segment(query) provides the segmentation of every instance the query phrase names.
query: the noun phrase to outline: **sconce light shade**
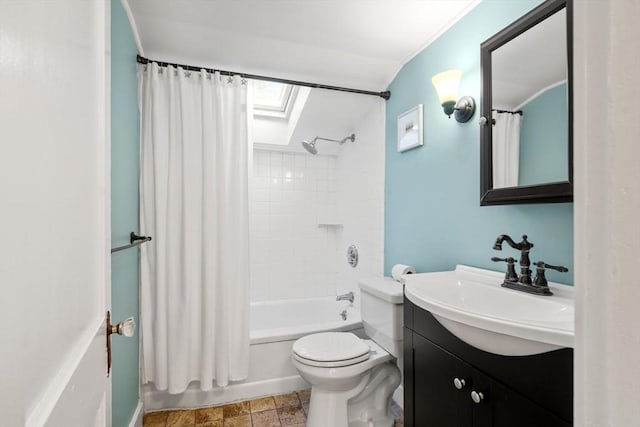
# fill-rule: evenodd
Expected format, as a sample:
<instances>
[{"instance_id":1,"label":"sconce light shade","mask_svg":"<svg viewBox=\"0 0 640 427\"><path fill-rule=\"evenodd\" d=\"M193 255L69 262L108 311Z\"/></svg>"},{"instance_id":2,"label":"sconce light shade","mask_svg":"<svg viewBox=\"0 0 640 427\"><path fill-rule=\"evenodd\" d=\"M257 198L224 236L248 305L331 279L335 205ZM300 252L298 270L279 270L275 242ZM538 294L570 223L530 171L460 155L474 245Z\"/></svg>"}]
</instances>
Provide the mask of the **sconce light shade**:
<instances>
[{"instance_id":1,"label":"sconce light shade","mask_svg":"<svg viewBox=\"0 0 640 427\"><path fill-rule=\"evenodd\" d=\"M448 70L435 75L432 78L432 82L438 94L441 104L451 102L455 103L457 101L459 84L462 74L461 70Z\"/></svg>"},{"instance_id":2,"label":"sconce light shade","mask_svg":"<svg viewBox=\"0 0 640 427\"><path fill-rule=\"evenodd\" d=\"M469 96L465 96L458 100L458 89L462 74L461 70L448 70L432 76L432 82L437 91L440 102L446 115L450 117L453 113L457 122L466 122L473 116L475 109L475 102L473 98Z\"/></svg>"}]
</instances>

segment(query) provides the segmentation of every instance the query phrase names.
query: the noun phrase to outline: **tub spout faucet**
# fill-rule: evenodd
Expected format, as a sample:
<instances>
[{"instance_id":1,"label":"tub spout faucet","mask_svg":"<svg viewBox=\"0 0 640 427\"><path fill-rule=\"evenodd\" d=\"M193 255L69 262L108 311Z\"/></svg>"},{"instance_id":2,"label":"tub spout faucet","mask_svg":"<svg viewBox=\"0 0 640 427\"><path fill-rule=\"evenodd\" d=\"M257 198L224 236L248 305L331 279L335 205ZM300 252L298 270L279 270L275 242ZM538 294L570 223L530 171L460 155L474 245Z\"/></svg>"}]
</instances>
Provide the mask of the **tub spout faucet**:
<instances>
[{"instance_id":1,"label":"tub spout faucet","mask_svg":"<svg viewBox=\"0 0 640 427\"><path fill-rule=\"evenodd\" d=\"M339 294L336 298L336 301L340 301L345 300L351 302L349 303L353 303L355 298L353 292L348 292L348 293L340 295Z\"/></svg>"},{"instance_id":2,"label":"tub spout faucet","mask_svg":"<svg viewBox=\"0 0 640 427\"><path fill-rule=\"evenodd\" d=\"M503 234L498 236L493 247L494 250L502 250L502 244L505 240L513 249L520 250L521 254L519 262L521 271L519 282L528 285L532 285L531 272L530 268L531 262L529 256L529 252L535 245L527 240L527 235L523 235L523 240L517 244L510 236Z\"/></svg>"}]
</instances>

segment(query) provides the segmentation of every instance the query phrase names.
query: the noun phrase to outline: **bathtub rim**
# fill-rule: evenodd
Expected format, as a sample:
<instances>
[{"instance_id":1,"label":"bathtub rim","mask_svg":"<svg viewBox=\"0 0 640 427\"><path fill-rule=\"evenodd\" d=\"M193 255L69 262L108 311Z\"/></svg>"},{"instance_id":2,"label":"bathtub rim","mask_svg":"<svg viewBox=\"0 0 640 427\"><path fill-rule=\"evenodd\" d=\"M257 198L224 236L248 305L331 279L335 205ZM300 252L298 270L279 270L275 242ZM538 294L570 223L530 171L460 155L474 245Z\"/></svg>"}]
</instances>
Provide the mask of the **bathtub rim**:
<instances>
[{"instance_id":1,"label":"bathtub rim","mask_svg":"<svg viewBox=\"0 0 640 427\"><path fill-rule=\"evenodd\" d=\"M326 322L306 323L296 326L275 328L252 331L250 330L250 345L295 340L309 334L328 330L342 332L347 332L363 328L359 305L351 303L342 303L335 301L333 296L328 296L324 297L315 297L288 299L272 300L256 302L251 302L249 305L259 307L285 305L295 301L301 303L319 301L335 303L337 309L345 309L349 312L346 320L338 320ZM336 316L340 315L338 310Z\"/></svg>"},{"instance_id":2,"label":"bathtub rim","mask_svg":"<svg viewBox=\"0 0 640 427\"><path fill-rule=\"evenodd\" d=\"M250 345L254 345L285 341L294 341L304 336L329 330L337 332L349 332L363 328L360 318L356 321L355 319L351 321L348 320L340 323L336 322L332 323L323 323L325 328L312 327L306 328L297 327L283 328L276 329L281 332L277 334L273 334L274 329L265 330L263 333L252 333L250 337ZM320 324L311 324L315 326Z\"/></svg>"}]
</instances>

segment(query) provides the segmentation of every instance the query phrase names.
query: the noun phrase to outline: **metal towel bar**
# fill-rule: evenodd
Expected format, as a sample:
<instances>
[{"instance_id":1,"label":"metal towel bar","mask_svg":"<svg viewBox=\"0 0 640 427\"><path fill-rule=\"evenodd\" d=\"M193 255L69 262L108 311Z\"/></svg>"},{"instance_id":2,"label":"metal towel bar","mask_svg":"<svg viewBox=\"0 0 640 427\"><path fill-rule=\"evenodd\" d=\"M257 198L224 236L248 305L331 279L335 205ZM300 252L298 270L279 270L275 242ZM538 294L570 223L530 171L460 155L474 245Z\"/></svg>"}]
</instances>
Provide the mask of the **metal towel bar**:
<instances>
[{"instance_id":1,"label":"metal towel bar","mask_svg":"<svg viewBox=\"0 0 640 427\"><path fill-rule=\"evenodd\" d=\"M138 246L141 244L152 240L152 237L148 236L140 236L136 235L133 231L130 234L130 244L125 245L110 249L112 254L132 247Z\"/></svg>"}]
</instances>

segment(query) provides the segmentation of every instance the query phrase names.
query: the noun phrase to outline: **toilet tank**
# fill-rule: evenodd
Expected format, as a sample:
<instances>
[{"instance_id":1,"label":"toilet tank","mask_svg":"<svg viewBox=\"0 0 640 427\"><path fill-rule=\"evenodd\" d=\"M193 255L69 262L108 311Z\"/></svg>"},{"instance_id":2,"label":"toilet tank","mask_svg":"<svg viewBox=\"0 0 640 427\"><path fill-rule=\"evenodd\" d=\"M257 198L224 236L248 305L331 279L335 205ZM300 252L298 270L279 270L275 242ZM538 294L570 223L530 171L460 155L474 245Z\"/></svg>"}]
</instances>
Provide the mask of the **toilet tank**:
<instances>
[{"instance_id":1,"label":"toilet tank","mask_svg":"<svg viewBox=\"0 0 640 427\"><path fill-rule=\"evenodd\" d=\"M366 335L395 357L399 357L402 353L403 325L403 285L390 278L371 278L359 280L359 285L361 292L360 308L362 321Z\"/></svg>"}]
</instances>

